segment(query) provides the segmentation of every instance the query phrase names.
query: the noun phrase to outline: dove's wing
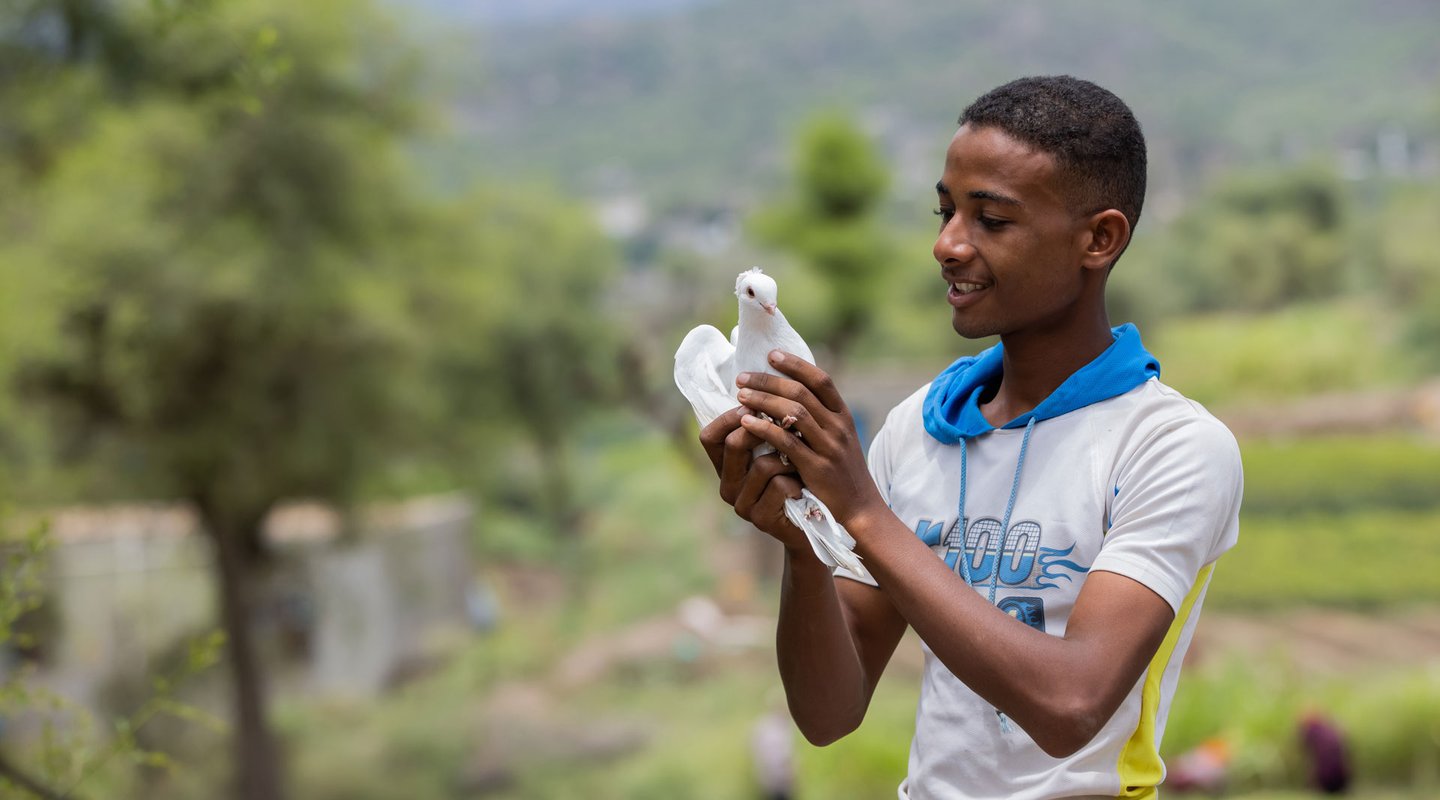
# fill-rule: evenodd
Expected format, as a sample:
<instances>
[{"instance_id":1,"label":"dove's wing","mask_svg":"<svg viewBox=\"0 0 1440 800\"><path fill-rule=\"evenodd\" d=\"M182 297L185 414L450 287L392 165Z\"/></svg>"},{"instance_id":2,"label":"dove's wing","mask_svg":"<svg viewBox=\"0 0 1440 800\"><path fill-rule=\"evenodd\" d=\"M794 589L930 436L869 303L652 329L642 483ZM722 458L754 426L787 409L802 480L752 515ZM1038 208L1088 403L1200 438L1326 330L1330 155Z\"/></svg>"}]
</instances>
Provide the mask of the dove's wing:
<instances>
[{"instance_id":1,"label":"dove's wing","mask_svg":"<svg viewBox=\"0 0 1440 800\"><path fill-rule=\"evenodd\" d=\"M676 385L691 404L702 427L738 404L734 396L734 348L715 327L703 325L695 328L686 335L676 352L674 376Z\"/></svg>"},{"instance_id":2,"label":"dove's wing","mask_svg":"<svg viewBox=\"0 0 1440 800\"><path fill-rule=\"evenodd\" d=\"M814 365L814 357L809 347L800 335L788 322L781 311L776 310L776 321L772 335L772 349L779 349L797 356Z\"/></svg>"}]
</instances>

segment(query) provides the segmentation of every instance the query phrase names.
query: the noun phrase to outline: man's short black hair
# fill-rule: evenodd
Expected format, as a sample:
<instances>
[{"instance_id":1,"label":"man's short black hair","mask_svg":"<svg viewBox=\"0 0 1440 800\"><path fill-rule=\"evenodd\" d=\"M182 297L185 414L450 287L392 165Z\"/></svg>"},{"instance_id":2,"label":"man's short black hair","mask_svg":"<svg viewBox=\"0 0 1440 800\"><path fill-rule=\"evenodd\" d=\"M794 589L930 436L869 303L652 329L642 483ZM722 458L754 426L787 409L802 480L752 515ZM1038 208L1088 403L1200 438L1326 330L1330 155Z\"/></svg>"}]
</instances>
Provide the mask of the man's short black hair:
<instances>
[{"instance_id":1,"label":"man's short black hair","mask_svg":"<svg viewBox=\"0 0 1440 800\"><path fill-rule=\"evenodd\" d=\"M1096 84L1067 75L1020 78L997 88L977 99L960 115L959 124L975 127L993 127L1034 148L1054 156L1062 175L1076 183L1075 200L1087 214L1113 207L1125 214L1133 230L1140 216L1146 185L1146 147L1140 126L1128 106L1114 94Z\"/></svg>"}]
</instances>

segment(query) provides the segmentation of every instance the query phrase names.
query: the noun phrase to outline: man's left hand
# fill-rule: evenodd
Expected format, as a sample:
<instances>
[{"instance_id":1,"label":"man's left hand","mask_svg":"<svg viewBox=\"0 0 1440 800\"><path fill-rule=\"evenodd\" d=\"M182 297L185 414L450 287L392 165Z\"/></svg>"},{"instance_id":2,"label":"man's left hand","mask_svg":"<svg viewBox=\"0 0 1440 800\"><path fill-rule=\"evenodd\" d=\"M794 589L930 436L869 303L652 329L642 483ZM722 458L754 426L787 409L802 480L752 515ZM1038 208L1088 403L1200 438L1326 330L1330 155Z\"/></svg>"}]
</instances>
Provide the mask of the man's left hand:
<instances>
[{"instance_id":1,"label":"man's left hand","mask_svg":"<svg viewBox=\"0 0 1440 800\"><path fill-rule=\"evenodd\" d=\"M804 483L831 511L838 522L848 528L856 517L886 507L866 466L853 418L828 373L794 355L775 351L770 354L770 363L789 378L760 373L744 373L736 379L740 389L738 399L743 406L768 415L773 421L749 414L741 419L742 427L777 449L796 467Z\"/></svg>"}]
</instances>

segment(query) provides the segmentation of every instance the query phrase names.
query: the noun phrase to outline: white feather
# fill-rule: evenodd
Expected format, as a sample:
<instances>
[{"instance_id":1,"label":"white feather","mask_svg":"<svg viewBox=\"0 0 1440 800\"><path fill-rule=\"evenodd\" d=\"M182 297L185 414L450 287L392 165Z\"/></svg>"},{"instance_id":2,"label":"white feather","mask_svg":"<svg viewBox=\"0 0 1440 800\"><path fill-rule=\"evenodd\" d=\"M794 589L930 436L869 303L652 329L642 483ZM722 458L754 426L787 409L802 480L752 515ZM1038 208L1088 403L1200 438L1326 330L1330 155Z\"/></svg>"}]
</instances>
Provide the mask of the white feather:
<instances>
[{"instance_id":1,"label":"white feather","mask_svg":"<svg viewBox=\"0 0 1440 800\"><path fill-rule=\"evenodd\" d=\"M713 326L700 325L688 333L677 350L674 376L677 387L689 401L702 427L737 406L735 377L742 372L761 372L780 375L768 362L768 353L778 349L814 363L812 351L777 307L777 285L757 267L739 274L735 283L740 317L728 340ZM801 498L786 500L786 516L806 534L817 557L830 566L841 566L869 580L870 576L853 551L855 541L814 494L804 488ZM755 449L756 457L775 451L764 443Z\"/></svg>"},{"instance_id":2,"label":"white feather","mask_svg":"<svg viewBox=\"0 0 1440 800\"><path fill-rule=\"evenodd\" d=\"M733 366L734 348L715 327L703 325L695 328L687 334L676 353L674 378L677 386L691 404L702 425L736 407L734 379L737 373Z\"/></svg>"}]
</instances>

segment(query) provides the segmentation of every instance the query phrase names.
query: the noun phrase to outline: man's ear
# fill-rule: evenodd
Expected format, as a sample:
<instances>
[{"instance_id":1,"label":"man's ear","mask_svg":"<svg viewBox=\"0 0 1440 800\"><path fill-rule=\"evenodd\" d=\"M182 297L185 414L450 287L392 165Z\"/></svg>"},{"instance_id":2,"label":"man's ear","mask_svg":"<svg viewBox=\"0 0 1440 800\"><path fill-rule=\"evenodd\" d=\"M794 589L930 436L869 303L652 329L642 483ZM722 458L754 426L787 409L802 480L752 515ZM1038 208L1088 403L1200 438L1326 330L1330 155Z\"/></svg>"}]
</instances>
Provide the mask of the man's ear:
<instances>
[{"instance_id":1,"label":"man's ear","mask_svg":"<svg viewBox=\"0 0 1440 800\"><path fill-rule=\"evenodd\" d=\"M1088 218L1081 239L1083 247L1081 265L1088 269L1106 269L1117 260L1130 241L1131 230L1129 222L1123 213L1116 209L1111 208L1095 213Z\"/></svg>"}]
</instances>

